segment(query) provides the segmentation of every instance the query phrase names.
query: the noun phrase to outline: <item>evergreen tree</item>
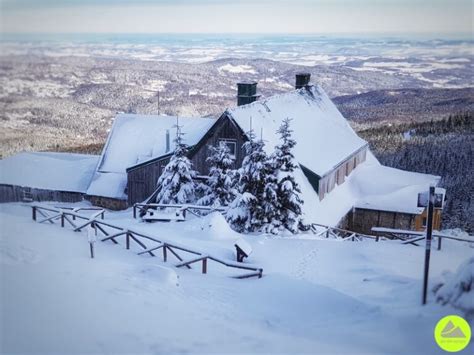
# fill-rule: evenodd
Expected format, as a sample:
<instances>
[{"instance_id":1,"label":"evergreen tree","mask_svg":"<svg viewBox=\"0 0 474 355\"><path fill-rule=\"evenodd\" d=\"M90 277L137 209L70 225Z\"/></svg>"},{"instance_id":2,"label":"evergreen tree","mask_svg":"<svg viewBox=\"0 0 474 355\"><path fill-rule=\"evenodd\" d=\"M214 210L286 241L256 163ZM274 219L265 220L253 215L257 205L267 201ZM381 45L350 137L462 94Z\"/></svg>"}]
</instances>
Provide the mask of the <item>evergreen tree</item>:
<instances>
[{"instance_id":1,"label":"evergreen tree","mask_svg":"<svg viewBox=\"0 0 474 355\"><path fill-rule=\"evenodd\" d=\"M299 186L294 177L294 171L299 168L294 158L292 151L296 144L295 140L291 138L290 119L286 118L282 123L277 132L280 136L281 143L276 147L272 157L273 163L276 169L277 201L276 210L274 214L276 219L279 221L281 226L293 233L297 233L299 229L305 229L302 223L302 207L303 201L300 196L301 192ZM277 226L279 223L273 223Z\"/></svg>"},{"instance_id":2,"label":"evergreen tree","mask_svg":"<svg viewBox=\"0 0 474 355\"><path fill-rule=\"evenodd\" d=\"M216 207L227 206L234 200L235 194L233 187L234 182L235 172L232 168L235 160L225 142L221 141L215 146L209 146L210 155L206 160L210 166L210 171L209 176L203 189L203 196L198 200L198 204Z\"/></svg>"},{"instance_id":3,"label":"evergreen tree","mask_svg":"<svg viewBox=\"0 0 474 355\"><path fill-rule=\"evenodd\" d=\"M183 133L181 132L181 128L177 123L176 128L176 136L175 141L176 147L172 156L169 162L166 166L162 174L157 181L157 185L159 189L156 199L156 203L169 204L181 204L190 203L195 200L195 190L196 186L193 180L197 173L192 168L192 164L187 157L188 148L183 141Z\"/></svg>"},{"instance_id":4,"label":"evergreen tree","mask_svg":"<svg viewBox=\"0 0 474 355\"><path fill-rule=\"evenodd\" d=\"M252 223L253 217L253 211L255 207L258 203L253 195L246 192L242 193L238 192L235 198L230 204L226 214L226 218L234 230L238 232L244 233L252 231L254 227Z\"/></svg>"},{"instance_id":5,"label":"evergreen tree","mask_svg":"<svg viewBox=\"0 0 474 355\"><path fill-rule=\"evenodd\" d=\"M239 169L239 181L237 187L238 195L231 205L227 214L227 219L236 230L243 232L268 231L269 224L272 220L272 210L270 202L277 198L272 185L272 167L264 150L264 143L262 139L256 141L254 131L248 133L249 140L245 143L243 147L246 153L241 169Z\"/></svg>"}]
</instances>

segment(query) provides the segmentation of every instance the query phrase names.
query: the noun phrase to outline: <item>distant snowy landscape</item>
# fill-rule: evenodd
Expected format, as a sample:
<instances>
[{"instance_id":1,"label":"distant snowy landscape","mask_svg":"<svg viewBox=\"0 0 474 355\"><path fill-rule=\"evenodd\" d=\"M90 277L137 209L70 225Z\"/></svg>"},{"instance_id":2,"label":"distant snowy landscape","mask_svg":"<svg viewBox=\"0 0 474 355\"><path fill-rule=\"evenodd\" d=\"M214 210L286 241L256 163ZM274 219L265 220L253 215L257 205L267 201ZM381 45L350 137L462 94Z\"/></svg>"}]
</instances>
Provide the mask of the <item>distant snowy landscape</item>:
<instances>
[{"instance_id":1,"label":"distant snowy landscape","mask_svg":"<svg viewBox=\"0 0 474 355\"><path fill-rule=\"evenodd\" d=\"M433 329L439 319L448 314L459 314L458 310L435 303L434 294L430 292L428 305L421 306L421 288L424 248L401 244L395 241L369 241L355 242L318 238L309 233L291 237L278 237L266 235L240 235L232 231L216 217L195 218L183 223L141 223L131 218L131 210L106 214L106 220L171 242L201 250L225 260L234 260L234 243L237 238L244 238L254 250L245 263L264 268L263 279L232 280L229 274L210 264L206 275L201 274L198 266L191 270L173 268L177 260L171 259L165 264L160 257L136 256L138 249L126 250L123 243L116 245L110 242L96 243L96 258L90 259L86 233L63 229L59 225L37 224L31 220L31 208L21 204L2 204L0 213L1 231L0 251L2 296L2 353L40 352L45 353L135 353L242 352L265 353L384 353L443 354L433 340ZM430 289L443 278L443 273L453 271L474 252L467 243L446 240L441 251L433 250L430 273ZM474 349L472 343L466 354Z\"/></svg>"}]
</instances>

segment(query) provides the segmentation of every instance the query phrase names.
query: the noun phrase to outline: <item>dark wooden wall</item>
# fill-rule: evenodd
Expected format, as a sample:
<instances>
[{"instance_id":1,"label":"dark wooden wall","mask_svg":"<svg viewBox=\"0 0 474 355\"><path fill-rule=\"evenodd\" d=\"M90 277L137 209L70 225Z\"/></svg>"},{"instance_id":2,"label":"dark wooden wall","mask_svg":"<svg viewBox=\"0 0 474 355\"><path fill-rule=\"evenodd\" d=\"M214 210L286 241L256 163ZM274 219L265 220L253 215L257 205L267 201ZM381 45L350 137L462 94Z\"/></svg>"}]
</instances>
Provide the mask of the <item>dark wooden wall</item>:
<instances>
[{"instance_id":1,"label":"dark wooden wall","mask_svg":"<svg viewBox=\"0 0 474 355\"><path fill-rule=\"evenodd\" d=\"M70 202L78 202L83 200L84 193L74 192L58 191L25 187L13 185L8 185L0 184L0 202L19 202L24 201L25 196L31 197L32 200L40 202L45 201Z\"/></svg>"},{"instance_id":2,"label":"dark wooden wall","mask_svg":"<svg viewBox=\"0 0 474 355\"><path fill-rule=\"evenodd\" d=\"M344 220L344 228L357 232L371 235L375 233L371 231L371 227L381 227L398 229L409 230L416 230L415 222L418 216L412 214L395 212L375 210L359 208L354 208Z\"/></svg>"},{"instance_id":3,"label":"dark wooden wall","mask_svg":"<svg viewBox=\"0 0 474 355\"><path fill-rule=\"evenodd\" d=\"M164 169L171 158L167 157L162 159L153 161L148 164L140 166L135 169L128 171L127 178L127 186L128 204L131 205L138 202L142 202L150 196L156 190L156 184Z\"/></svg>"},{"instance_id":4,"label":"dark wooden wall","mask_svg":"<svg viewBox=\"0 0 474 355\"><path fill-rule=\"evenodd\" d=\"M206 160L209 155L208 146L216 146L220 139L228 139L236 142L236 154L234 168L239 168L242 164L245 153L242 148L243 145L247 139L241 132L241 130L236 126L234 122L226 117L222 117L217 123L208 133L200 143L196 147L192 154L191 160L193 164L193 168L201 175L209 175L209 167Z\"/></svg>"}]
</instances>

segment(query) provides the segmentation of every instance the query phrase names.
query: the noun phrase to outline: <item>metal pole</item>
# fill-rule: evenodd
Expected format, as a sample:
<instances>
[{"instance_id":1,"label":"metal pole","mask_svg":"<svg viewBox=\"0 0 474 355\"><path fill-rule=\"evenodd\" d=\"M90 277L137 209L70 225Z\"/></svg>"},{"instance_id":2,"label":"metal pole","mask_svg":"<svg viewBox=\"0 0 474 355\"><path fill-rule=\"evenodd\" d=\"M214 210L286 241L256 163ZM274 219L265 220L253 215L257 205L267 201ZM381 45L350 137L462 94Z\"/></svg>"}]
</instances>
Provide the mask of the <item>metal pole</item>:
<instances>
[{"instance_id":1,"label":"metal pole","mask_svg":"<svg viewBox=\"0 0 474 355\"><path fill-rule=\"evenodd\" d=\"M430 254L431 248L432 234L433 212L434 207L435 187L431 185L429 192L429 198L427 218L426 240L425 255L424 272L423 287L423 291L422 304L425 305L427 300L428 279L429 269Z\"/></svg>"}]
</instances>

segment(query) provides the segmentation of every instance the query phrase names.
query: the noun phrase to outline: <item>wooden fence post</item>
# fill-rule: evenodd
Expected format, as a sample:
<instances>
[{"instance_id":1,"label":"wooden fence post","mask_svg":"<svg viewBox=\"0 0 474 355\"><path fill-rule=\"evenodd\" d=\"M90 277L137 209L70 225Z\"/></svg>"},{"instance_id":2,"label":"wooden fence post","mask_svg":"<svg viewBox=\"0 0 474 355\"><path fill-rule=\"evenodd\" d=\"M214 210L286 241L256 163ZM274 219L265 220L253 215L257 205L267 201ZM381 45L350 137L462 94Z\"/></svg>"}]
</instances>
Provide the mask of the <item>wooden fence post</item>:
<instances>
[{"instance_id":1,"label":"wooden fence post","mask_svg":"<svg viewBox=\"0 0 474 355\"><path fill-rule=\"evenodd\" d=\"M61 212L61 227L64 227L64 223L65 225L64 220L64 214L65 213Z\"/></svg>"},{"instance_id":2,"label":"wooden fence post","mask_svg":"<svg viewBox=\"0 0 474 355\"><path fill-rule=\"evenodd\" d=\"M207 258L204 258L202 261L202 273L205 274L207 273Z\"/></svg>"},{"instance_id":3,"label":"wooden fence post","mask_svg":"<svg viewBox=\"0 0 474 355\"><path fill-rule=\"evenodd\" d=\"M136 219L136 204L134 204L133 207L133 218Z\"/></svg>"},{"instance_id":4,"label":"wooden fence post","mask_svg":"<svg viewBox=\"0 0 474 355\"><path fill-rule=\"evenodd\" d=\"M94 244L93 242L89 242L90 246L90 253L92 260L94 257Z\"/></svg>"},{"instance_id":5,"label":"wooden fence post","mask_svg":"<svg viewBox=\"0 0 474 355\"><path fill-rule=\"evenodd\" d=\"M326 233L326 238L329 238L329 228L327 228Z\"/></svg>"},{"instance_id":6,"label":"wooden fence post","mask_svg":"<svg viewBox=\"0 0 474 355\"><path fill-rule=\"evenodd\" d=\"M438 240L438 248L436 249L441 250L441 246L442 242L441 244L442 239L439 235Z\"/></svg>"},{"instance_id":7,"label":"wooden fence post","mask_svg":"<svg viewBox=\"0 0 474 355\"><path fill-rule=\"evenodd\" d=\"M166 262L167 262L167 245L165 244L163 244L163 261Z\"/></svg>"},{"instance_id":8,"label":"wooden fence post","mask_svg":"<svg viewBox=\"0 0 474 355\"><path fill-rule=\"evenodd\" d=\"M32 209L32 218L35 222L37 220L36 213L36 206L33 206Z\"/></svg>"},{"instance_id":9,"label":"wooden fence post","mask_svg":"<svg viewBox=\"0 0 474 355\"><path fill-rule=\"evenodd\" d=\"M127 230L126 235L126 249L130 249L130 234Z\"/></svg>"}]
</instances>

